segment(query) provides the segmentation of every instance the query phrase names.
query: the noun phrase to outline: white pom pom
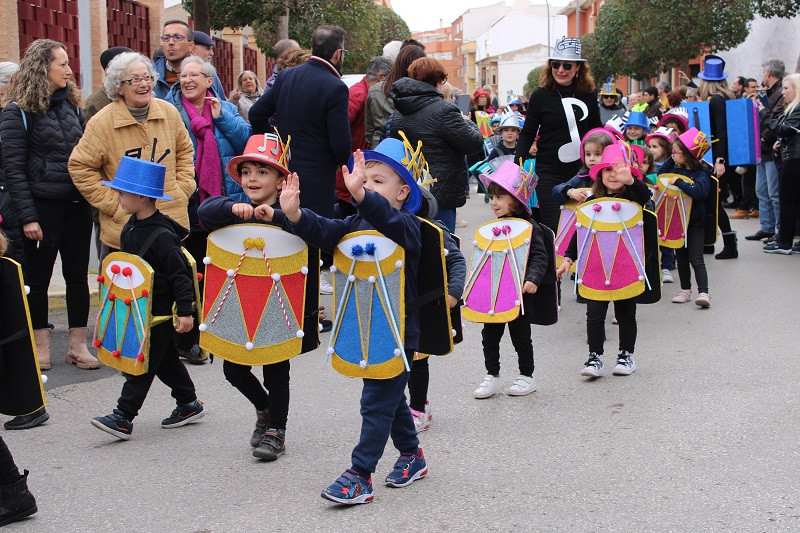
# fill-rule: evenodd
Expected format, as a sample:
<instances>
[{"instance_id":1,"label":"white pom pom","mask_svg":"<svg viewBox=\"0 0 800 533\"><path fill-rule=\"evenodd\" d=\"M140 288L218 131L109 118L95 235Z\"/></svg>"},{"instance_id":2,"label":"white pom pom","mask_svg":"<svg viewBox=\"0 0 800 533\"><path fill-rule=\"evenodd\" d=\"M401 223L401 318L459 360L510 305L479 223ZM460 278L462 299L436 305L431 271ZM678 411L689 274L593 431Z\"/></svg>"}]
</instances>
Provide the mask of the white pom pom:
<instances>
[{"instance_id":1,"label":"white pom pom","mask_svg":"<svg viewBox=\"0 0 800 533\"><path fill-rule=\"evenodd\" d=\"M48 380L48 376L44 374L41 375L42 383L46 383Z\"/></svg>"},{"instance_id":2,"label":"white pom pom","mask_svg":"<svg viewBox=\"0 0 800 533\"><path fill-rule=\"evenodd\" d=\"M504 249L503 251L502 249L502 253L506 255L510 252L509 251L508 249Z\"/></svg>"},{"instance_id":3,"label":"white pom pom","mask_svg":"<svg viewBox=\"0 0 800 533\"><path fill-rule=\"evenodd\" d=\"M320 323L318 323L318 331L321 332L323 328L323 325Z\"/></svg>"},{"instance_id":4,"label":"white pom pom","mask_svg":"<svg viewBox=\"0 0 800 533\"><path fill-rule=\"evenodd\" d=\"M605 280L604 284L607 286L610 286L610 280Z\"/></svg>"},{"instance_id":5,"label":"white pom pom","mask_svg":"<svg viewBox=\"0 0 800 533\"><path fill-rule=\"evenodd\" d=\"M637 225L642 226L643 226L644 223L643 220L641 220L637 222Z\"/></svg>"},{"instance_id":6,"label":"white pom pom","mask_svg":"<svg viewBox=\"0 0 800 533\"><path fill-rule=\"evenodd\" d=\"M560 207L561 210L564 210L565 208L564 204L563 206L562 204Z\"/></svg>"},{"instance_id":7,"label":"white pom pom","mask_svg":"<svg viewBox=\"0 0 800 533\"><path fill-rule=\"evenodd\" d=\"M368 278L368 282L372 284L373 284L377 281L376 280L375 276L369 276Z\"/></svg>"},{"instance_id":8,"label":"white pom pom","mask_svg":"<svg viewBox=\"0 0 800 533\"><path fill-rule=\"evenodd\" d=\"M308 268L305 266L304 265L301 269L301 273L304 275L307 275L308 273ZM331 267L331 271L333 272L335 267Z\"/></svg>"},{"instance_id":9,"label":"white pom pom","mask_svg":"<svg viewBox=\"0 0 800 533\"><path fill-rule=\"evenodd\" d=\"M644 279L644 277L640 275L639 277L638 275L638 280L641 281L645 280Z\"/></svg>"},{"instance_id":10,"label":"white pom pom","mask_svg":"<svg viewBox=\"0 0 800 533\"><path fill-rule=\"evenodd\" d=\"M596 229L592 229L591 232L592 234L596 234L597 232L597 230Z\"/></svg>"},{"instance_id":11,"label":"white pom pom","mask_svg":"<svg viewBox=\"0 0 800 533\"><path fill-rule=\"evenodd\" d=\"M355 278L356 279L354 275L349 275L348 277L348 281L352 283L355 282Z\"/></svg>"},{"instance_id":12,"label":"white pom pom","mask_svg":"<svg viewBox=\"0 0 800 533\"><path fill-rule=\"evenodd\" d=\"M249 351L252 350L254 346L252 342L248 342L245 344L245 348Z\"/></svg>"},{"instance_id":13,"label":"white pom pom","mask_svg":"<svg viewBox=\"0 0 800 533\"><path fill-rule=\"evenodd\" d=\"M474 245L472 246L477 246L478 244L479 243L475 240L473 240L472 244Z\"/></svg>"},{"instance_id":14,"label":"white pom pom","mask_svg":"<svg viewBox=\"0 0 800 533\"><path fill-rule=\"evenodd\" d=\"M515 306L519 306L520 305L520 301L519 300L515 300L514 304Z\"/></svg>"},{"instance_id":15,"label":"white pom pom","mask_svg":"<svg viewBox=\"0 0 800 533\"><path fill-rule=\"evenodd\" d=\"M278 273L273 273L271 276L274 281L279 281L280 279L280 274Z\"/></svg>"},{"instance_id":16,"label":"white pom pom","mask_svg":"<svg viewBox=\"0 0 800 533\"><path fill-rule=\"evenodd\" d=\"M395 263L396 268L400 269L403 265L403 261L399 260Z\"/></svg>"},{"instance_id":17,"label":"white pom pom","mask_svg":"<svg viewBox=\"0 0 800 533\"><path fill-rule=\"evenodd\" d=\"M454 329L452 329L451 332L453 337L455 337L457 335L457 331Z\"/></svg>"},{"instance_id":18,"label":"white pom pom","mask_svg":"<svg viewBox=\"0 0 800 533\"><path fill-rule=\"evenodd\" d=\"M488 313L491 317L492 316L495 314L494 310L489 310Z\"/></svg>"},{"instance_id":19,"label":"white pom pom","mask_svg":"<svg viewBox=\"0 0 800 533\"><path fill-rule=\"evenodd\" d=\"M617 230L617 235L622 235L623 231L621 230Z\"/></svg>"},{"instance_id":20,"label":"white pom pom","mask_svg":"<svg viewBox=\"0 0 800 533\"><path fill-rule=\"evenodd\" d=\"M576 228L578 228L582 227L582 224L580 222L576 222L575 225Z\"/></svg>"},{"instance_id":21,"label":"white pom pom","mask_svg":"<svg viewBox=\"0 0 800 533\"><path fill-rule=\"evenodd\" d=\"M525 238L524 241L525 244L529 244L530 243L530 239L529 238Z\"/></svg>"},{"instance_id":22,"label":"white pom pom","mask_svg":"<svg viewBox=\"0 0 800 533\"><path fill-rule=\"evenodd\" d=\"M487 256L491 256L493 253L492 251L488 251L487 254Z\"/></svg>"},{"instance_id":23,"label":"white pom pom","mask_svg":"<svg viewBox=\"0 0 800 533\"><path fill-rule=\"evenodd\" d=\"M576 283L580 285L581 283L582 285L582 279L578 278L580 279L576 279Z\"/></svg>"},{"instance_id":24,"label":"white pom pom","mask_svg":"<svg viewBox=\"0 0 800 533\"><path fill-rule=\"evenodd\" d=\"M30 293L30 287L27 285L24 286L24 291L26 295L29 295Z\"/></svg>"},{"instance_id":25,"label":"white pom pom","mask_svg":"<svg viewBox=\"0 0 800 533\"><path fill-rule=\"evenodd\" d=\"M658 235L661 236L662 232L661 230L658 230Z\"/></svg>"},{"instance_id":26,"label":"white pom pom","mask_svg":"<svg viewBox=\"0 0 800 533\"><path fill-rule=\"evenodd\" d=\"M208 265L212 263L211 257L207 256L203 258L203 263L206 265Z\"/></svg>"},{"instance_id":27,"label":"white pom pom","mask_svg":"<svg viewBox=\"0 0 800 533\"><path fill-rule=\"evenodd\" d=\"M199 331L203 332L207 330L207 324L203 323L200 323L198 327Z\"/></svg>"},{"instance_id":28,"label":"white pom pom","mask_svg":"<svg viewBox=\"0 0 800 533\"><path fill-rule=\"evenodd\" d=\"M334 273L338 271L338 268L334 265L332 265L329 270L330 270L331 273ZM303 268L305 268L304 266Z\"/></svg>"},{"instance_id":29,"label":"white pom pom","mask_svg":"<svg viewBox=\"0 0 800 533\"><path fill-rule=\"evenodd\" d=\"M233 269L229 269L228 271L227 269L227 276L230 277L234 277L235 275L235 271Z\"/></svg>"},{"instance_id":30,"label":"white pom pom","mask_svg":"<svg viewBox=\"0 0 800 533\"><path fill-rule=\"evenodd\" d=\"M365 369L367 366L367 361L362 359L359 363L360 368Z\"/></svg>"},{"instance_id":31,"label":"white pom pom","mask_svg":"<svg viewBox=\"0 0 800 533\"><path fill-rule=\"evenodd\" d=\"M334 352L335 351L333 347L328 347L326 351L327 355L332 355Z\"/></svg>"},{"instance_id":32,"label":"white pom pom","mask_svg":"<svg viewBox=\"0 0 800 533\"><path fill-rule=\"evenodd\" d=\"M400 349L398 348L397 347L394 351L394 355L396 356L400 356L402 353Z\"/></svg>"},{"instance_id":33,"label":"white pom pom","mask_svg":"<svg viewBox=\"0 0 800 533\"><path fill-rule=\"evenodd\" d=\"M449 250L446 249L445 248L443 253L446 258L449 254Z\"/></svg>"},{"instance_id":34,"label":"white pom pom","mask_svg":"<svg viewBox=\"0 0 800 533\"><path fill-rule=\"evenodd\" d=\"M304 331L302 330L298 330L296 333L296 337L299 338L303 338L304 336ZM321 327L321 324L320 325Z\"/></svg>"},{"instance_id":35,"label":"white pom pom","mask_svg":"<svg viewBox=\"0 0 800 533\"><path fill-rule=\"evenodd\" d=\"M323 262L321 259L319 262L319 266L321 267L323 266Z\"/></svg>"}]
</instances>

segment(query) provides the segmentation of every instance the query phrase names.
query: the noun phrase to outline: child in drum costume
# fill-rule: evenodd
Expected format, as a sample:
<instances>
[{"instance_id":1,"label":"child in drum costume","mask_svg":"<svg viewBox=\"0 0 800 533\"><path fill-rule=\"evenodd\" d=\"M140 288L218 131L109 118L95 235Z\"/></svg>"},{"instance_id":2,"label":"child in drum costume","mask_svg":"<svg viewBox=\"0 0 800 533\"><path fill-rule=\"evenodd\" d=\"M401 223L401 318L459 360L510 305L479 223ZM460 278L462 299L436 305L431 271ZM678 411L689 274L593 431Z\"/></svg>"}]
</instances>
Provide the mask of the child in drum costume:
<instances>
[{"instance_id":1,"label":"child in drum costume","mask_svg":"<svg viewBox=\"0 0 800 533\"><path fill-rule=\"evenodd\" d=\"M185 333L193 328L194 282L191 269L181 247L181 241L189 232L168 216L161 213L156 207L156 200L173 200L164 193L165 166L124 156L113 182L103 181L102 184L118 191L121 208L131 216L121 232L121 251L141 256L153 269L152 316L173 316L173 303L177 308L177 326L173 328L173 320L167 320L152 326L149 331L150 339L149 364L147 373L135 376L127 374L117 406L110 415L93 418L92 425L123 440L129 440L133 429L132 421L137 415L156 376L170 388L178 406L160 425L164 428L177 428L196 421L205 415L203 404L197 398L194 385L179 356L173 340L174 332Z\"/></svg>"},{"instance_id":2,"label":"child in drum costume","mask_svg":"<svg viewBox=\"0 0 800 533\"><path fill-rule=\"evenodd\" d=\"M327 219L299 206L299 182L296 174L290 175L280 197L281 212L263 204L256 209L256 217L278 223L321 250L332 252L342 238L355 228L361 230L374 229L404 249L405 257L405 300L407 304L417 298L417 282L421 248L421 221L414 215L422 204L422 195L414 178L402 161L406 155L403 142L392 138L383 140L373 151L356 151L349 161L349 168L343 167L344 181L357 206L358 213L343 220ZM402 453L384 482L391 487L403 487L426 475L428 470L405 394L409 373L403 370L399 375L388 379L364 379L361 400L362 427L359 441L352 453L352 465L332 484L321 493L322 497L341 504L369 503L374 499L371 476L391 434L394 446ZM418 313L407 306L405 320L404 356L410 365L419 341Z\"/></svg>"},{"instance_id":3,"label":"child in drum costume","mask_svg":"<svg viewBox=\"0 0 800 533\"><path fill-rule=\"evenodd\" d=\"M243 155L232 158L227 165L227 172L243 189L248 198L249 202L236 202L228 197L210 197L199 206L198 216L204 228L210 232L226 226L244 223L264 223L253 216L254 210L264 204L278 209L278 198L289 171L280 161L284 160L285 145L274 135L253 135L248 142ZM249 366L223 360L223 371L226 379L244 395L255 406L257 418L255 429L250 439L254 457L271 461L285 454L285 437L290 395L290 363L288 359L281 362L262 366L264 386L261 385ZM304 323L307 327L317 327L317 321L306 319ZM273 146L277 147L277 156L269 148Z\"/></svg>"},{"instance_id":4,"label":"child in drum costume","mask_svg":"<svg viewBox=\"0 0 800 533\"><path fill-rule=\"evenodd\" d=\"M630 150L623 142L606 147L603 152L602 162L591 169L590 175L594 181L592 192L595 199L618 198L629 200L644 206L651 198L650 190L644 182L640 171L623 160L622 149ZM613 370L614 375L630 375L637 369L632 356L634 350L637 333L636 316L636 298L630 298L614 301L615 316L619 325L620 342L617 363ZM587 303L587 331L590 355L581 372L582 376L596 378L602 376L605 334L604 325L609 302L589 299ZM578 257L578 232L573 236L562 263L557 272L559 278L569 270L570 266Z\"/></svg>"}]
</instances>

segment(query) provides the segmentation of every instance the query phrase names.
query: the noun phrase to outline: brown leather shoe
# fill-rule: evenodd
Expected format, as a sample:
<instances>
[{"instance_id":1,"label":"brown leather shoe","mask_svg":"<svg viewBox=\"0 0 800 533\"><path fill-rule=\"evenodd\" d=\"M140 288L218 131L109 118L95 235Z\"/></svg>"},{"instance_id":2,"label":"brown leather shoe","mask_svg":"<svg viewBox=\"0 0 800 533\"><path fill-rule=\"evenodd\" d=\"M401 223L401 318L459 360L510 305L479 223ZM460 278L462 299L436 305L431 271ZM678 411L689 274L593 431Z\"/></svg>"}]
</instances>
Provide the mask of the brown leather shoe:
<instances>
[{"instance_id":1,"label":"brown leather shoe","mask_svg":"<svg viewBox=\"0 0 800 533\"><path fill-rule=\"evenodd\" d=\"M732 219L746 219L750 218L750 212L746 210L738 209L734 213L730 215L731 220Z\"/></svg>"},{"instance_id":2,"label":"brown leather shoe","mask_svg":"<svg viewBox=\"0 0 800 533\"><path fill-rule=\"evenodd\" d=\"M758 218L760 217L760 213L759 210L754 210L750 212L749 217L752 218Z\"/></svg>"}]
</instances>

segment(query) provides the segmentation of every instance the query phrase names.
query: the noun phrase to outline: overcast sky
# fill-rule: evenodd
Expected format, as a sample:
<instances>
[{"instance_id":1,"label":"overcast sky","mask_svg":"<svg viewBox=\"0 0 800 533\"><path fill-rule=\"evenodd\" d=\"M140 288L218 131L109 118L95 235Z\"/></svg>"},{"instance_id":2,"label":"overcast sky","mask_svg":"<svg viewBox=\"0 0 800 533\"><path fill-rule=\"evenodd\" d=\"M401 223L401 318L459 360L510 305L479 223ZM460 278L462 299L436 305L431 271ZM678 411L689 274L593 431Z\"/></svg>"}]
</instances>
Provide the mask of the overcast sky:
<instances>
[{"instance_id":1,"label":"overcast sky","mask_svg":"<svg viewBox=\"0 0 800 533\"><path fill-rule=\"evenodd\" d=\"M392 6L396 12L405 20L412 32L436 29L443 26L448 26L465 11L470 8L495 4L500 0L391 0ZM550 0L550 6L565 6L569 0ZM533 0L533 4L545 4L544 0ZM511 5L511 0L506 0L506 5Z\"/></svg>"}]
</instances>

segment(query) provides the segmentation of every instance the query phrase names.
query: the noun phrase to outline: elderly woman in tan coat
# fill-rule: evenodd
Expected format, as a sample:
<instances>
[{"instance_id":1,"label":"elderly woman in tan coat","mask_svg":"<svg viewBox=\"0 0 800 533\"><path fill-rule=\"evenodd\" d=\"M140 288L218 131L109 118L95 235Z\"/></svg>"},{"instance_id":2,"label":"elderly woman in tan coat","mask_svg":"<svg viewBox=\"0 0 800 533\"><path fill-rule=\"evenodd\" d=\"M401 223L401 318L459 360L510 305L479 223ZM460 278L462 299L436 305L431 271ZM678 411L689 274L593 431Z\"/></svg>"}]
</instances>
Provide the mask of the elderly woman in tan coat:
<instances>
[{"instance_id":1,"label":"elderly woman in tan coat","mask_svg":"<svg viewBox=\"0 0 800 533\"><path fill-rule=\"evenodd\" d=\"M172 201L158 201L157 208L185 227L189 228L188 200L195 190L193 144L178 112L174 106L153 96L156 73L147 57L137 53L122 53L109 63L103 86L112 103L98 112L87 125L84 135L72 153L69 162L69 171L76 187L89 202L100 211L100 238L103 244L103 256L120 248L120 233L129 217L118 204L117 195L112 188L99 186L102 180L112 180L122 157L127 156L156 161L166 166L165 194L173 197Z\"/></svg>"}]
</instances>

